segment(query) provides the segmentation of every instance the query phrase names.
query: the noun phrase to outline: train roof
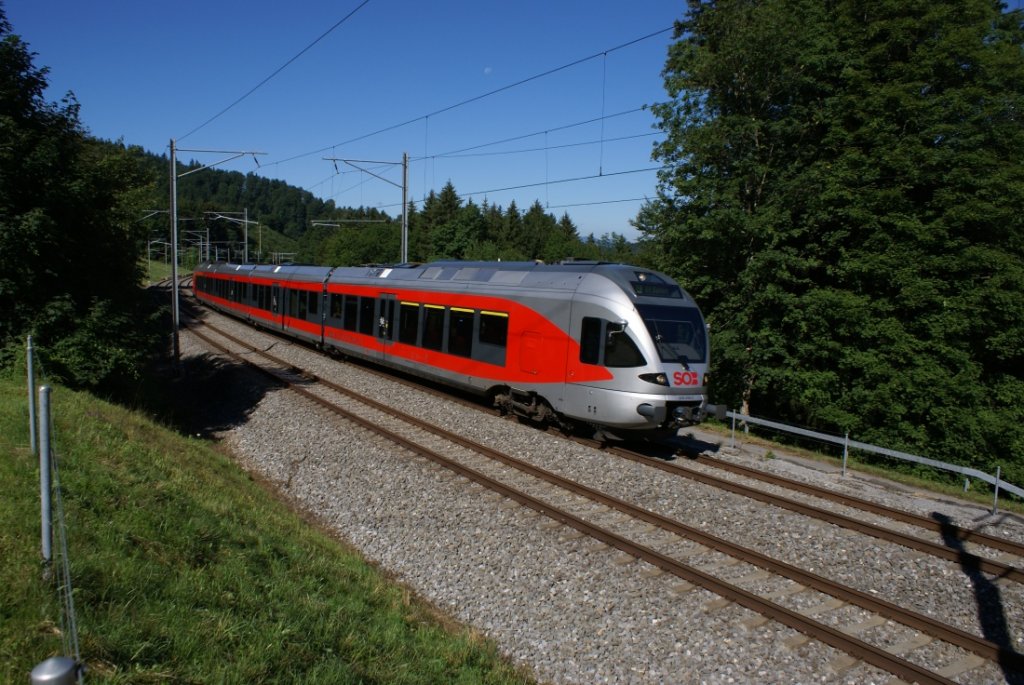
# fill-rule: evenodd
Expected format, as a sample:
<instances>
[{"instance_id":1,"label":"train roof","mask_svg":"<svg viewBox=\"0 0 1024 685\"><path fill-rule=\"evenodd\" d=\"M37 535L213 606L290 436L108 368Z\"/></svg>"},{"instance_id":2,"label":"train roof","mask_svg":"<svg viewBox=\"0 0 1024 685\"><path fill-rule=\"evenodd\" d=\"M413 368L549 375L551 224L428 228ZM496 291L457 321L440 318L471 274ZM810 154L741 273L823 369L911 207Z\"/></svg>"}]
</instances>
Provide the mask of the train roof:
<instances>
[{"instance_id":1,"label":"train roof","mask_svg":"<svg viewBox=\"0 0 1024 685\"><path fill-rule=\"evenodd\" d=\"M352 280L378 280L416 282L420 284L449 282L454 286L469 287L473 284L558 290L575 290L586 275L591 274L607 278L633 299L646 298L685 300L692 304L692 299L674 280L662 273L645 268L618 263L577 260L569 260L562 263L477 261L437 261L423 264L379 265L331 268L316 266L284 265L243 265L222 263L204 264L199 268L216 273L238 273L254 276L276 276L297 281L322 281L330 275L329 282L342 282Z\"/></svg>"}]
</instances>

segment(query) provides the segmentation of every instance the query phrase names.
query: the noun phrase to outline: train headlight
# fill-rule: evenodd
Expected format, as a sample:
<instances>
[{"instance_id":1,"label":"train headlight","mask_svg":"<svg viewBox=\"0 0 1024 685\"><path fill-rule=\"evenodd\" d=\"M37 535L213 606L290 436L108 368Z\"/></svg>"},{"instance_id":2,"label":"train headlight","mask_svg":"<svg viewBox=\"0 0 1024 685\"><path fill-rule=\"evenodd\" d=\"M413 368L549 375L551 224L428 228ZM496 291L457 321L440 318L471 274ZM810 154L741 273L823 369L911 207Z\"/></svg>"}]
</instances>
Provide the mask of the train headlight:
<instances>
[{"instance_id":1,"label":"train headlight","mask_svg":"<svg viewBox=\"0 0 1024 685\"><path fill-rule=\"evenodd\" d=\"M639 377L640 379L653 384L669 387L668 376L664 373L651 373L649 374L641 374Z\"/></svg>"}]
</instances>

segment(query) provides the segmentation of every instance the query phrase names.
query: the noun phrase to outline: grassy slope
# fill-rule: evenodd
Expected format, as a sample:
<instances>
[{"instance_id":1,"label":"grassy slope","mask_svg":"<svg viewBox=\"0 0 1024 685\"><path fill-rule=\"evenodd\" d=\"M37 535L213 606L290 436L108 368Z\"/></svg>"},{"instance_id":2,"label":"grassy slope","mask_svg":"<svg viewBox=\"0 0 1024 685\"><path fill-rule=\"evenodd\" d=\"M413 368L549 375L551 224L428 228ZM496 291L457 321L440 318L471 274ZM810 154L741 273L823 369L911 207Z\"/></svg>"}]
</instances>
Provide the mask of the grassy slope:
<instances>
[{"instance_id":1,"label":"grassy slope","mask_svg":"<svg viewBox=\"0 0 1024 685\"><path fill-rule=\"evenodd\" d=\"M81 649L89 668L88 682L155 682L522 683L529 681L500 660L493 648L464 629L444 629L430 610L343 547L300 519L227 459L201 441L182 438L139 416L86 395L56 388L52 400L56 424L55 448L59 454ZM0 537L0 682L26 681L31 668L49 655L61 653L56 592L40 580L38 466L28 449L24 385L2 379L0 392Z\"/></svg>"}]
</instances>

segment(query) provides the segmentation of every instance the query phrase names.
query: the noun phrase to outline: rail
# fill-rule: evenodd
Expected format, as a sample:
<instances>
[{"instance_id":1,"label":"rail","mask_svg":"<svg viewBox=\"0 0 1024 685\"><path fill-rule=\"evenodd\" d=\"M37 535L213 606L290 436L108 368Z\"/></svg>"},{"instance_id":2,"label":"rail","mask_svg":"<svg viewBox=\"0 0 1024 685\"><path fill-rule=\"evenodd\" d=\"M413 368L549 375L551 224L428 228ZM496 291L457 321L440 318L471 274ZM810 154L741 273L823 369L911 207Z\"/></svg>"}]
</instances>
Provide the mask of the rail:
<instances>
[{"instance_id":1,"label":"rail","mask_svg":"<svg viewBox=\"0 0 1024 685\"><path fill-rule=\"evenodd\" d=\"M831 435L747 415L732 411L727 411L725 416L732 421L731 447L735 445L735 434L737 421L769 428L843 446L843 474L845 475L849 450L854 449L915 463L959 474L966 479L973 478L989 483L994 488L993 512L997 511L1000 491L1008 492L1024 499L1024 489L1001 479L1001 467L997 466L997 470L994 475L986 473L977 469L949 463L850 439L848 434L844 436Z\"/></svg>"}]
</instances>

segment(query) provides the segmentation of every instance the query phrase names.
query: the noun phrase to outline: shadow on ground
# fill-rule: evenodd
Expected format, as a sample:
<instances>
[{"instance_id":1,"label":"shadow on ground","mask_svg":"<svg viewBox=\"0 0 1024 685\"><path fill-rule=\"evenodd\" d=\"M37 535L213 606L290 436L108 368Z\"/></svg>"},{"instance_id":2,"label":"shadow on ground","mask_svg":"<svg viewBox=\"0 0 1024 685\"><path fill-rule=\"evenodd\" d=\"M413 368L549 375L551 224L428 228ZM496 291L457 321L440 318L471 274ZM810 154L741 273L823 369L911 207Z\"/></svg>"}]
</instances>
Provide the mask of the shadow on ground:
<instances>
[{"instance_id":1,"label":"shadow on ground","mask_svg":"<svg viewBox=\"0 0 1024 685\"><path fill-rule=\"evenodd\" d=\"M210 354L182 358L178 372L167 371L152 381L165 384L158 394L161 407L155 409L165 423L183 434L211 439L215 434L245 423L251 413L269 391L279 389L279 385L242 364Z\"/></svg>"}]
</instances>

